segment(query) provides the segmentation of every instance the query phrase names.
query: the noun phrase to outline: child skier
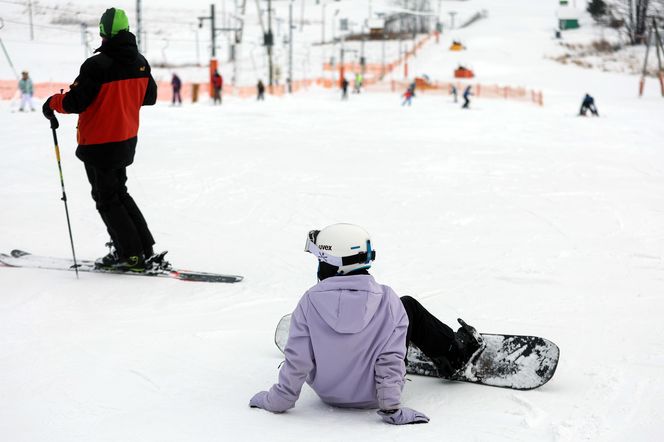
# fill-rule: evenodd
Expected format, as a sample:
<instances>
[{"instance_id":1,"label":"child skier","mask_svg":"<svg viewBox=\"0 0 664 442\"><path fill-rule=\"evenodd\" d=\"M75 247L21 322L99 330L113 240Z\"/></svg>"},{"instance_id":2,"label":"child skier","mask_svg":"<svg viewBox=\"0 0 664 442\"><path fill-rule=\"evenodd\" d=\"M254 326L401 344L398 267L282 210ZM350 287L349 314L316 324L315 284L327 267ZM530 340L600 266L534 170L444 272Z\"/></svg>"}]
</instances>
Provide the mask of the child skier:
<instances>
[{"instance_id":1,"label":"child skier","mask_svg":"<svg viewBox=\"0 0 664 442\"><path fill-rule=\"evenodd\" d=\"M21 94L20 112L23 112L25 107L29 106L31 111L35 111L33 103L33 83L29 76L29 72L23 70L21 79L18 83L18 87Z\"/></svg>"},{"instance_id":2,"label":"child skier","mask_svg":"<svg viewBox=\"0 0 664 442\"><path fill-rule=\"evenodd\" d=\"M408 341L412 342L434 361L443 375L450 375L463 367L480 345L466 330L460 329L456 333L429 313L413 298L406 296L400 299L390 287L378 284L368 271L376 255L368 233L360 227L352 224L334 224L322 230L309 232L305 250L315 255L319 262L317 274L319 282L304 294L292 315L288 341L284 350L285 360L279 374L279 382L268 391L261 391L251 398L249 406L277 413L283 412L294 406L305 380L324 402L334 406L353 408L379 408L378 413L384 422L397 425L429 422L429 418L422 413L401 405L401 394L405 379L405 359Z\"/></svg>"}]
</instances>

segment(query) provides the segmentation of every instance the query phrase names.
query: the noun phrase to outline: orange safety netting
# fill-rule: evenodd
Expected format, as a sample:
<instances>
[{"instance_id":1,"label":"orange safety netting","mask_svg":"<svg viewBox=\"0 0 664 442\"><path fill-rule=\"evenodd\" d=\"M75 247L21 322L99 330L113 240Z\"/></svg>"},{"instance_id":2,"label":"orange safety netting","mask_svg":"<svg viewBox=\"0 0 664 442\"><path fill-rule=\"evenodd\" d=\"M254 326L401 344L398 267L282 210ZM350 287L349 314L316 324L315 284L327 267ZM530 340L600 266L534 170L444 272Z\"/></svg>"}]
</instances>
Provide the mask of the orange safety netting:
<instances>
[{"instance_id":1,"label":"orange safety netting","mask_svg":"<svg viewBox=\"0 0 664 442\"><path fill-rule=\"evenodd\" d=\"M476 84L471 84L473 96L487 98L500 98L512 100L532 102L543 107L543 95L541 91L530 90L523 87L515 87L494 85ZM422 79L416 79L417 91L437 93L450 94L453 85L457 90L460 95L463 90L470 83L450 82L433 82ZM392 80L389 84L389 90L392 92L402 91L407 89L411 83L407 81L400 81ZM381 90L386 91L386 85L383 83Z\"/></svg>"},{"instance_id":2,"label":"orange safety netting","mask_svg":"<svg viewBox=\"0 0 664 442\"><path fill-rule=\"evenodd\" d=\"M412 48L397 59L385 64L365 64L364 69L363 87L368 87L366 91L387 92L393 92L405 90L411 82L393 80L389 82L382 81L385 76L403 65L406 74L409 58L415 55L432 37L437 37L434 32L421 38ZM543 100L542 92L506 86L474 84L473 94L478 97L499 98L526 101L530 101L542 106ZM307 89L313 85L330 89L339 88L339 78L322 78L295 80L291 84L293 92ZM459 83L443 82L431 82L423 78L416 78L417 90L438 93L449 93L451 85L455 85L458 91L462 90L463 85ZM69 90L69 84L56 82L34 83L34 97L39 98L45 98L60 91L60 89ZM198 99L206 94L210 82L203 83L183 83L180 93L183 100L192 100L197 93ZM222 91L222 95L230 95L243 98L256 97L257 93L257 86L234 86L225 84ZM18 82L14 80L0 80L0 99L7 100L17 96ZM340 65L323 64L323 70L327 72L362 72L362 66L354 61ZM158 86L158 101L170 101L172 97L172 88L169 81L159 81ZM281 96L287 93L287 85L265 85L266 93L277 96Z\"/></svg>"}]
</instances>

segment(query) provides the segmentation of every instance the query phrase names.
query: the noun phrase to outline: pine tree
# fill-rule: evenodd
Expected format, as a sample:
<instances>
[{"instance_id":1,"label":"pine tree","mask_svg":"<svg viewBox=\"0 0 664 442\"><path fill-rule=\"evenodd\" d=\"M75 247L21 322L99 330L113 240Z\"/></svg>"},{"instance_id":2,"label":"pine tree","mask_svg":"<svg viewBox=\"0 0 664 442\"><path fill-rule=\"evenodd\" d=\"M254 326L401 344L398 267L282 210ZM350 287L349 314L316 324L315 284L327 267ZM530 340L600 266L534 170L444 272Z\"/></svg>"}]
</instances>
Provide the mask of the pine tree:
<instances>
[{"instance_id":1,"label":"pine tree","mask_svg":"<svg viewBox=\"0 0 664 442\"><path fill-rule=\"evenodd\" d=\"M599 22L604 15L606 14L607 10L607 6L604 0L592 0L588 3L587 10L591 15L595 21Z\"/></svg>"}]
</instances>

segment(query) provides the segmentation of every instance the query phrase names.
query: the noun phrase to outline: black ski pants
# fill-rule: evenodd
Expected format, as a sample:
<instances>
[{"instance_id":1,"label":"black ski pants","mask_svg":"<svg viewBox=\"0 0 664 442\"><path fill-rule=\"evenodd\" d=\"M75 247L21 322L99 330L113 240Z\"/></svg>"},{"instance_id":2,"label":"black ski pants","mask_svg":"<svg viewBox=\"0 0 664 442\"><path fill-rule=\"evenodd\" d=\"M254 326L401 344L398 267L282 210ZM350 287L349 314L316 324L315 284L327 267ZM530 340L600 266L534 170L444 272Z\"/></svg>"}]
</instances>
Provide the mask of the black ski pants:
<instances>
[{"instance_id":1,"label":"black ski pants","mask_svg":"<svg viewBox=\"0 0 664 442\"><path fill-rule=\"evenodd\" d=\"M99 168L85 162L85 167L88 179L92 187L92 197L118 253L121 258L143 254L147 257L152 256L152 247L155 242L144 218L136 203L127 191L126 183L127 179L125 167L111 169Z\"/></svg>"},{"instance_id":2,"label":"black ski pants","mask_svg":"<svg viewBox=\"0 0 664 442\"><path fill-rule=\"evenodd\" d=\"M409 319L409 324L407 334L407 343L411 343L418 347L425 355L432 359L437 366L441 375L446 376L453 373L458 365L461 356L455 341L455 332L448 326L439 320L427 310L416 300L409 296L404 296L400 298Z\"/></svg>"},{"instance_id":3,"label":"black ski pants","mask_svg":"<svg viewBox=\"0 0 664 442\"><path fill-rule=\"evenodd\" d=\"M590 110L593 115L598 116L598 112L594 104L590 104L588 105L584 103L581 108L580 110L580 114L583 115L585 115L586 111L589 110Z\"/></svg>"}]
</instances>

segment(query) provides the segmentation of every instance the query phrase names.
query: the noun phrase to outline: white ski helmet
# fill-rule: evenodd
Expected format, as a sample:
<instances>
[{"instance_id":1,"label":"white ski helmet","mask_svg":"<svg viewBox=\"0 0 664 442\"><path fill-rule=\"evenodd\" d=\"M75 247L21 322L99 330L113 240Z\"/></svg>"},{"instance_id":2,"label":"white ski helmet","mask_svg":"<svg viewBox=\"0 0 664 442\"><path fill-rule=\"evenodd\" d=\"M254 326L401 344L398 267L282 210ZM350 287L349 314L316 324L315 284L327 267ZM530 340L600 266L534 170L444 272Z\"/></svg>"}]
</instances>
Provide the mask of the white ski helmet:
<instances>
[{"instance_id":1,"label":"white ski helmet","mask_svg":"<svg viewBox=\"0 0 664 442\"><path fill-rule=\"evenodd\" d=\"M337 275L343 275L359 269L367 269L371 267L371 261L375 260L376 253L372 246L370 237L367 231L356 225L344 223L330 225L322 230L313 230L309 232L305 247L305 251L312 253L321 261L329 264L338 268Z\"/></svg>"}]
</instances>

